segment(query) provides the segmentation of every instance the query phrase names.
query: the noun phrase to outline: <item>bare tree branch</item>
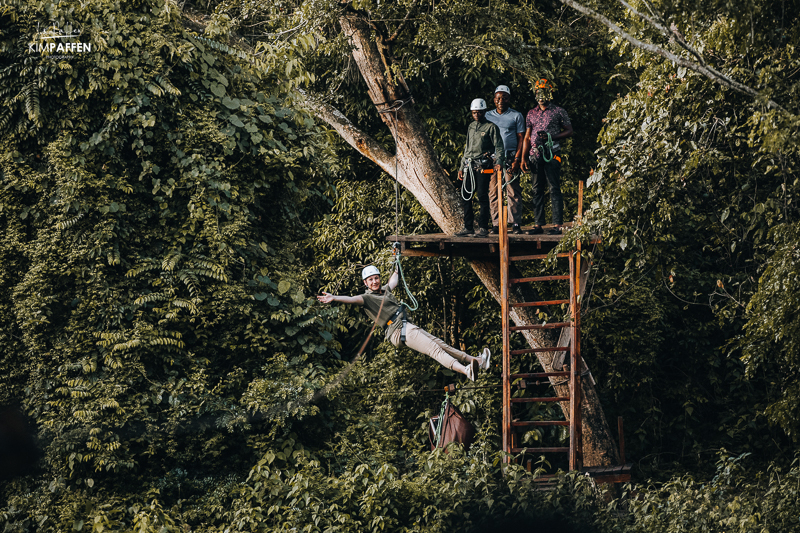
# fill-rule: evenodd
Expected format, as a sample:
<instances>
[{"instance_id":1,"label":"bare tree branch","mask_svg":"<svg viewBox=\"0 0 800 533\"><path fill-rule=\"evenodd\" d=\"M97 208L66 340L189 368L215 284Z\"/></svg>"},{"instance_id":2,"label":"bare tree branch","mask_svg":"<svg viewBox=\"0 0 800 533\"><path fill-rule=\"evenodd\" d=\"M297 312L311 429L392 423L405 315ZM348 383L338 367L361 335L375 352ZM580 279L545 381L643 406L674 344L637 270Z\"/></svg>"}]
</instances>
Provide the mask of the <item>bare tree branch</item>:
<instances>
[{"instance_id":1,"label":"bare tree branch","mask_svg":"<svg viewBox=\"0 0 800 533\"><path fill-rule=\"evenodd\" d=\"M421 0L417 0L417 2L410 8L405 17L394 33L385 41L388 43L394 42L399 36L407 24L410 18L415 11L419 4Z\"/></svg>"},{"instance_id":2,"label":"bare tree branch","mask_svg":"<svg viewBox=\"0 0 800 533\"><path fill-rule=\"evenodd\" d=\"M338 110L320 98L311 95L302 89L296 91L303 97L305 109L335 129L343 139L360 153L377 164L381 169L395 179L395 157L381 146L374 138L358 129L353 123Z\"/></svg>"},{"instance_id":3,"label":"bare tree branch","mask_svg":"<svg viewBox=\"0 0 800 533\"><path fill-rule=\"evenodd\" d=\"M675 63L705 76L715 82L741 93L757 98L764 98L767 102L767 107L778 109L788 114L786 109L774 101L765 97L754 89L736 81L704 63L700 64L678 56L657 45L643 42L626 32L611 20L599 13L573 0L559 0L564 4L594 19L603 24L637 48L659 55ZM676 31L671 31L681 46L692 54L698 56ZM649 21L649 17L639 14L639 15Z\"/></svg>"},{"instance_id":4,"label":"bare tree branch","mask_svg":"<svg viewBox=\"0 0 800 533\"><path fill-rule=\"evenodd\" d=\"M665 26L659 22L646 15L641 13L624 0L618 0L621 4L636 15L649 23L660 31L665 35L669 36L669 32ZM651 7L649 3L648 2L648 7ZM658 19L661 19L660 15Z\"/></svg>"},{"instance_id":5,"label":"bare tree branch","mask_svg":"<svg viewBox=\"0 0 800 533\"><path fill-rule=\"evenodd\" d=\"M584 45L564 47L553 47L545 45L522 45L522 49L538 50L542 50L556 53L563 52L579 50L589 48L594 45L588 44Z\"/></svg>"}]
</instances>

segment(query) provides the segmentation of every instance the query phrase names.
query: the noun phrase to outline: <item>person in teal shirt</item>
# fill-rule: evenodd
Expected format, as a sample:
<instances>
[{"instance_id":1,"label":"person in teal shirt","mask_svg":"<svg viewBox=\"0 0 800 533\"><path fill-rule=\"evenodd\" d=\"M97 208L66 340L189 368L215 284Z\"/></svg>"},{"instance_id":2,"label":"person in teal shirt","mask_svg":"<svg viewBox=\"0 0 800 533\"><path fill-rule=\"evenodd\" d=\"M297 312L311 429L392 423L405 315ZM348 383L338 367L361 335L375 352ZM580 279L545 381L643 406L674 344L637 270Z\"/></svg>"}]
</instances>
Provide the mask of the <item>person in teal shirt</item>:
<instances>
[{"instance_id":1,"label":"person in teal shirt","mask_svg":"<svg viewBox=\"0 0 800 533\"><path fill-rule=\"evenodd\" d=\"M500 129L504 144L506 160L505 169L505 176L497 173L493 174L489 187L489 196L493 226L491 233L499 233L500 215L503 204L502 196L498 199L498 188L497 179L504 179L508 203L508 220L512 225L512 234L522 234L521 225L522 191L520 175L524 134L526 130L525 119L521 113L510 107L510 88L505 85L500 85L495 89L494 102L496 108L486 113L486 120L497 125Z\"/></svg>"}]
</instances>

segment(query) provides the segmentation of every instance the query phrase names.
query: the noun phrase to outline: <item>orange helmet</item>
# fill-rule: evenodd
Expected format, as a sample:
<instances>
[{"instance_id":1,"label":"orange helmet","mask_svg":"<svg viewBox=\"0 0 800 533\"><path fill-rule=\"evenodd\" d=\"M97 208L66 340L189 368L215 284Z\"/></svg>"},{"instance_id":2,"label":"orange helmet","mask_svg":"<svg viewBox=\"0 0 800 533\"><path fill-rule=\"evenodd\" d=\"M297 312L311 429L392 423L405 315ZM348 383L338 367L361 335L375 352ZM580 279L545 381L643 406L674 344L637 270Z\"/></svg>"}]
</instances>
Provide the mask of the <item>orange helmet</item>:
<instances>
[{"instance_id":1,"label":"orange helmet","mask_svg":"<svg viewBox=\"0 0 800 533\"><path fill-rule=\"evenodd\" d=\"M539 99L540 91L546 101L552 100L552 96L554 91L554 86L549 80L542 78L535 83L534 88L535 93L538 101Z\"/></svg>"}]
</instances>

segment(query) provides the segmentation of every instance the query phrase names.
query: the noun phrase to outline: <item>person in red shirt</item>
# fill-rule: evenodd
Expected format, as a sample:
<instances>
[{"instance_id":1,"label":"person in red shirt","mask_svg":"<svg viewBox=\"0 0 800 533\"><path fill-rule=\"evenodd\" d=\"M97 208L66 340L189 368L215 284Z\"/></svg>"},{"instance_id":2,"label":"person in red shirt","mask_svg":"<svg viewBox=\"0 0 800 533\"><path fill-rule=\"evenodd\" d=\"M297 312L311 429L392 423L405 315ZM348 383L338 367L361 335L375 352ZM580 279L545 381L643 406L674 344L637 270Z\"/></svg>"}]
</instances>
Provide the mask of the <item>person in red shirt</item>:
<instances>
[{"instance_id":1,"label":"person in red shirt","mask_svg":"<svg viewBox=\"0 0 800 533\"><path fill-rule=\"evenodd\" d=\"M549 184L554 228L548 233L559 234L563 223L563 197L560 186L561 156L560 141L573 135L573 129L568 115L564 109L552 103L553 85L547 80L543 79L536 83L536 97L538 105L529 111L526 118L526 131L523 143L523 154L522 169L533 173L533 190L534 228L526 233L531 234L542 234L545 221L544 201L545 183Z\"/></svg>"}]
</instances>

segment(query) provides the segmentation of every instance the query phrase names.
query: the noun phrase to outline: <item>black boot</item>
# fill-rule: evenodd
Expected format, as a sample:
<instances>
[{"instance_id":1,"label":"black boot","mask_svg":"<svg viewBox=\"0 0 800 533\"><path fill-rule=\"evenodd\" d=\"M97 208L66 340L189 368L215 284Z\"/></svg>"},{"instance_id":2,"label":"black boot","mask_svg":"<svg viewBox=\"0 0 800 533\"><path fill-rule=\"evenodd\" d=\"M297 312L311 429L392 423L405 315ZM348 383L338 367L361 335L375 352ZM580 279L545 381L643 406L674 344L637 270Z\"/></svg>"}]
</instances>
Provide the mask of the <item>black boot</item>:
<instances>
[{"instance_id":1,"label":"black boot","mask_svg":"<svg viewBox=\"0 0 800 533\"><path fill-rule=\"evenodd\" d=\"M531 235L543 234L543 229L541 226L537 225L531 229L526 231L526 234Z\"/></svg>"}]
</instances>

